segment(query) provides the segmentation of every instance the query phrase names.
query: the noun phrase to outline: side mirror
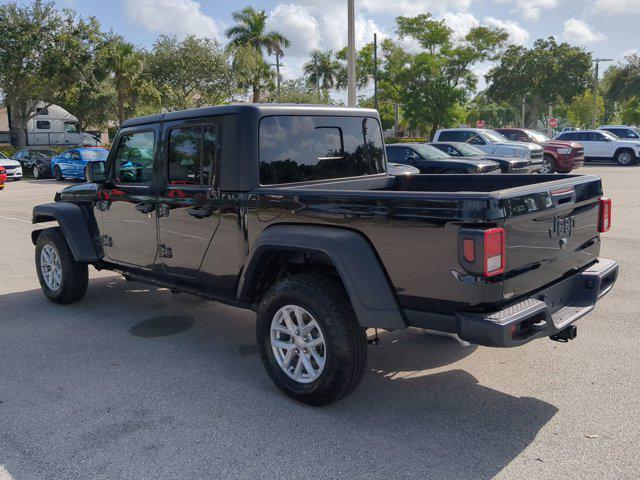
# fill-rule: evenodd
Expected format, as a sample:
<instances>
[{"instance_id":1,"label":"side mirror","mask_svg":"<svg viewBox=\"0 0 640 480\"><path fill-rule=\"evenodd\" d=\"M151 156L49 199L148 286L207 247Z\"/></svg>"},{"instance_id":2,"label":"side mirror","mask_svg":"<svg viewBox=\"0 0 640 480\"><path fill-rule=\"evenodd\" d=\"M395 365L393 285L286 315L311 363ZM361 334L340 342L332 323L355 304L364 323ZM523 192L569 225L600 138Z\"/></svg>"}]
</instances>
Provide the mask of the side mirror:
<instances>
[{"instance_id":1,"label":"side mirror","mask_svg":"<svg viewBox=\"0 0 640 480\"><path fill-rule=\"evenodd\" d=\"M104 161L92 161L87 164L87 181L90 183L104 183L106 180L106 167Z\"/></svg>"}]
</instances>

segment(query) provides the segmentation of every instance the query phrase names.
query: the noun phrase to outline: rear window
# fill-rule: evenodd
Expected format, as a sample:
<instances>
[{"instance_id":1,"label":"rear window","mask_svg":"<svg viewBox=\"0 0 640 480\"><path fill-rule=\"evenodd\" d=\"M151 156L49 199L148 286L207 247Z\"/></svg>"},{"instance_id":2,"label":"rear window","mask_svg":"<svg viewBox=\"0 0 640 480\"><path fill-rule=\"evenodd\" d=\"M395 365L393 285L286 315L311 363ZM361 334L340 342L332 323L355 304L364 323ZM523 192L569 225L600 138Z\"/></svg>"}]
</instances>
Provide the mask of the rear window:
<instances>
[{"instance_id":1,"label":"rear window","mask_svg":"<svg viewBox=\"0 0 640 480\"><path fill-rule=\"evenodd\" d=\"M381 173L385 172L382 133L378 122L375 118L363 117L286 116L272 116L263 118L260 123L259 139L260 183L266 185L361 176Z\"/></svg>"}]
</instances>

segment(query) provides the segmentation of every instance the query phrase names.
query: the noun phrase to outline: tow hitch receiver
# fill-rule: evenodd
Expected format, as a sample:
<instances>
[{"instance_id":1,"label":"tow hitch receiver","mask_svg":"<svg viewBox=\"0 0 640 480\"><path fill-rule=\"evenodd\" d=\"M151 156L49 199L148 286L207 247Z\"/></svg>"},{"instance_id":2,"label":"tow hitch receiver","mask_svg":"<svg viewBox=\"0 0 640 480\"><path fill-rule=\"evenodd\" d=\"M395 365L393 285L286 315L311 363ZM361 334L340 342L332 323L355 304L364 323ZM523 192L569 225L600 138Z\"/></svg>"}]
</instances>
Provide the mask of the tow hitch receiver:
<instances>
[{"instance_id":1,"label":"tow hitch receiver","mask_svg":"<svg viewBox=\"0 0 640 480\"><path fill-rule=\"evenodd\" d=\"M577 325L570 325L565 328L554 334L549 337L551 340L566 343L570 340L576 339L577 335Z\"/></svg>"}]
</instances>

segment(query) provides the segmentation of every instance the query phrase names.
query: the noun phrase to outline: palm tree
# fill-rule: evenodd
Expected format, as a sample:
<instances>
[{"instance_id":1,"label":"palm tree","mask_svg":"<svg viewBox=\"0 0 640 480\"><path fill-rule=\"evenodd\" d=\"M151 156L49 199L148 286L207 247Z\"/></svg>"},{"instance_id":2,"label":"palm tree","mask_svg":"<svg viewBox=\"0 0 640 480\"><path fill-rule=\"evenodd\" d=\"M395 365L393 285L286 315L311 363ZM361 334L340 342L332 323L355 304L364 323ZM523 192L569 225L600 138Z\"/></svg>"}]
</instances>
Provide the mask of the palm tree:
<instances>
[{"instance_id":1,"label":"palm tree","mask_svg":"<svg viewBox=\"0 0 640 480\"><path fill-rule=\"evenodd\" d=\"M241 10L232 13L232 18L237 24L227 29L225 33L230 40L230 44L235 47L250 47L254 49L263 57L265 53L268 55L275 55L278 72L278 84L280 80L279 75L280 58L284 55L284 49L290 46L290 41L281 33L274 31L266 31L266 24L267 16L264 10L257 11L252 7L246 7ZM253 101L257 103L260 99L260 85L253 85Z\"/></svg>"},{"instance_id":2,"label":"palm tree","mask_svg":"<svg viewBox=\"0 0 640 480\"><path fill-rule=\"evenodd\" d=\"M338 83L338 78L340 67L339 62L334 59L332 50L323 51L315 50L311 54L310 60L303 65L303 72L310 84L314 85L319 90L327 90L336 87Z\"/></svg>"}]
</instances>

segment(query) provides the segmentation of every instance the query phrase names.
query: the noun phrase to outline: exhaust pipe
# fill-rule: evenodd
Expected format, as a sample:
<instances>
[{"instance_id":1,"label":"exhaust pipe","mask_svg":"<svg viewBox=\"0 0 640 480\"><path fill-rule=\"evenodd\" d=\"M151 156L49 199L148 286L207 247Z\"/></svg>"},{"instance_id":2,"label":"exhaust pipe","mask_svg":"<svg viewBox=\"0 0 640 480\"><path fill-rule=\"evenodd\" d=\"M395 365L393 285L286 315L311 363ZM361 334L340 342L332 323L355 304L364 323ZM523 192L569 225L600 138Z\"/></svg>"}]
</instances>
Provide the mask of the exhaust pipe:
<instances>
[{"instance_id":1,"label":"exhaust pipe","mask_svg":"<svg viewBox=\"0 0 640 480\"><path fill-rule=\"evenodd\" d=\"M577 336L577 325L569 325L555 334L554 334L549 337L551 340L566 343L571 340L575 339Z\"/></svg>"}]
</instances>

